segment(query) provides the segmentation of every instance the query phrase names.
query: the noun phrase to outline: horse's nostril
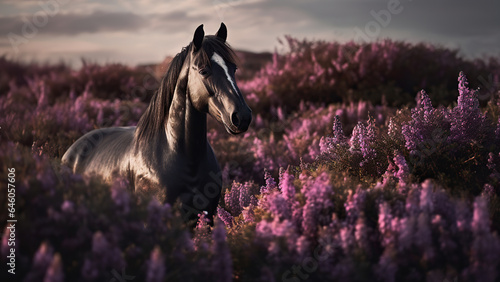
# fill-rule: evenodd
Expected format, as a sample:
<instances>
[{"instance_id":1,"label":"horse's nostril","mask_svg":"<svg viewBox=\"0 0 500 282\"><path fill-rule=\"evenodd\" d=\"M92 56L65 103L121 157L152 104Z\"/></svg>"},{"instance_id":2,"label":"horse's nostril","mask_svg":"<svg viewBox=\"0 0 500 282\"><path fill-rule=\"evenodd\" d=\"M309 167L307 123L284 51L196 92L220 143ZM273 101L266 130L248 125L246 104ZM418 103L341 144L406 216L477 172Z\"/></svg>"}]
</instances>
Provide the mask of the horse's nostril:
<instances>
[{"instance_id":1,"label":"horse's nostril","mask_svg":"<svg viewBox=\"0 0 500 282\"><path fill-rule=\"evenodd\" d=\"M234 126L238 127L240 123L240 120L236 112L232 114L231 119L232 122Z\"/></svg>"}]
</instances>

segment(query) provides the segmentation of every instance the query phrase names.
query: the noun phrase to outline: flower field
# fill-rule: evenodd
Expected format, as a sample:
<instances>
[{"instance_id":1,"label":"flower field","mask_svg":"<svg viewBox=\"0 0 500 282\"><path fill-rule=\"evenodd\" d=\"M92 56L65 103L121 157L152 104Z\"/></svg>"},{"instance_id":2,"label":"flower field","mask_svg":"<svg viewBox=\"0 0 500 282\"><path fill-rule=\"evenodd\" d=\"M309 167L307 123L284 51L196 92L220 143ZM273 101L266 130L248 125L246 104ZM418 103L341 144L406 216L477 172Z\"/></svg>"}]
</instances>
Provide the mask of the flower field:
<instances>
[{"instance_id":1,"label":"flower field","mask_svg":"<svg viewBox=\"0 0 500 282\"><path fill-rule=\"evenodd\" d=\"M178 207L152 200L141 200L128 190L128 181L118 178L112 186L72 173L59 163L64 152L78 137L95 128L136 125L160 81L150 68L84 63L80 69L74 70L64 65L23 64L0 58L0 209L2 281L378 281L499 281L500 274L500 58L488 58L471 60L460 57L457 51L424 44L412 44L388 40L371 43L303 41L286 36L283 46L286 51L276 53L258 69L241 73L238 84L254 114L250 129L242 135L232 136L210 118L208 137L223 170L223 189L214 226L208 225L204 215L191 227L183 221ZM9 218L8 175L13 167L15 171L15 235L6 222ZM15 237L15 275L7 273L11 244Z\"/></svg>"}]
</instances>

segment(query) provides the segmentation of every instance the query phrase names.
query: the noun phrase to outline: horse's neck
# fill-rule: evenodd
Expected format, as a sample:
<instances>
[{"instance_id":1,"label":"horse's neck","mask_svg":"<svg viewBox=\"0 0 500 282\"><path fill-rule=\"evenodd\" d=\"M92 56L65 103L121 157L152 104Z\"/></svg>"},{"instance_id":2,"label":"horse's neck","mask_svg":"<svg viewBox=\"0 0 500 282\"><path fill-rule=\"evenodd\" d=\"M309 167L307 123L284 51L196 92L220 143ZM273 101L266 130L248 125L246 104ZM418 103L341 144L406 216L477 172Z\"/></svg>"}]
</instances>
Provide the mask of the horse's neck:
<instances>
[{"instance_id":1,"label":"horse's neck","mask_svg":"<svg viewBox=\"0 0 500 282\"><path fill-rule=\"evenodd\" d=\"M207 144L206 114L198 111L194 108L190 101L187 86L188 82L186 72L178 79L169 112L166 127L166 133L169 150L173 153L177 153L182 154L189 159L197 159L206 154Z\"/></svg>"}]
</instances>

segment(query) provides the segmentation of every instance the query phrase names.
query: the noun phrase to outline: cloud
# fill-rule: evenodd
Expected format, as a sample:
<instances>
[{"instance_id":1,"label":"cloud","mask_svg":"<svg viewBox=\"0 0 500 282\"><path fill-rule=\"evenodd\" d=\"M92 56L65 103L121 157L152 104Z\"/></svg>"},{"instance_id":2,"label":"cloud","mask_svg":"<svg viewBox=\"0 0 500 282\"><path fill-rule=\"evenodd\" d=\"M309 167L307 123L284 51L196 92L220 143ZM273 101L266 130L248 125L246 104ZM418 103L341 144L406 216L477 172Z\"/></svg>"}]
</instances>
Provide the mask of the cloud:
<instances>
[{"instance_id":1,"label":"cloud","mask_svg":"<svg viewBox=\"0 0 500 282\"><path fill-rule=\"evenodd\" d=\"M111 49L123 55L125 61L129 55L136 61L141 60L140 54L147 50L148 60L170 54L174 54L192 38L193 31L199 24L204 23L206 34L213 34L223 20L229 28L229 42L235 47L256 51L272 51L275 46L280 48L276 39L286 34L300 38L348 41L355 38L355 28L364 29L368 22L376 20L372 14L386 9L390 0L286 0L186 0L182 1L146 0L131 1L127 0L91 1L72 0L62 7L58 15L48 18L48 24L38 29L41 36L31 39L29 43L21 46L21 51L45 52L40 43L44 42L61 45L68 49L77 47L75 42L91 42L98 48L106 51L99 54L88 53L88 55L102 58ZM424 41L462 48L467 55L479 55L481 51L497 55L500 44L500 19L497 15L500 8L500 2L489 0L414 0L398 0L403 9L400 13L392 15L389 24L381 29L379 36L414 42ZM20 35L26 20L31 20L34 13L40 10L37 1L30 1L20 6L13 5L0 13L0 41L8 40L6 36L10 31Z\"/></svg>"},{"instance_id":2,"label":"cloud","mask_svg":"<svg viewBox=\"0 0 500 282\"><path fill-rule=\"evenodd\" d=\"M23 26L33 24L40 34L61 35L76 35L82 33L112 32L117 31L131 31L146 27L148 24L148 20L141 16L130 12L112 12L96 11L90 14L76 14L72 13L62 14L58 14L52 17L46 14L46 24L40 24L44 22L42 17L37 18L34 16L17 16L0 18L0 33L7 34L11 32L18 34L22 34L23 30Z\"/></svg>"},{"instance_id":3,"label":"cloud","mask_svg":"<svg viewBox=\"0 0 500 282\"><path fill-rule=\"evenodd\" d=\"M42 17L36 18L32 15L21 15L6 17L0 17L0 34L7 34L11 32L21 35L23 31L23 26L31 24L35 26L40 34L55 35L76 35L86 33L121 32L119 31L130 32L137 31L143 29L166 29L170 30L179 29L191 24L193 20L193 16L188 15L186 11L178 11L163 13L158 13L142 15L130 12L110 12L97 10L89 14L78 14L74 13L58 14L52 17L45 14L47 18L46 24L39 25L44 22ZM202 15L196 17L197 22L206 20L209 16Z\"/></svg>"},{"instance_id":4,"label":"cloud","mask_svg":"<svg viewBox=\"0 0 500 282\"><path fill-rule=\"evenodd\" d=\"M205 14L196 15L196 16L187 14L187 11L175 11L167 13L157 13L148 15L150 23L149 27L153 30L159 31L163 31L165 30L170 32L178 30L181 31L185 31L186 27L194 27L208 20L209 16Z\"/></svg>"}]
</instances>

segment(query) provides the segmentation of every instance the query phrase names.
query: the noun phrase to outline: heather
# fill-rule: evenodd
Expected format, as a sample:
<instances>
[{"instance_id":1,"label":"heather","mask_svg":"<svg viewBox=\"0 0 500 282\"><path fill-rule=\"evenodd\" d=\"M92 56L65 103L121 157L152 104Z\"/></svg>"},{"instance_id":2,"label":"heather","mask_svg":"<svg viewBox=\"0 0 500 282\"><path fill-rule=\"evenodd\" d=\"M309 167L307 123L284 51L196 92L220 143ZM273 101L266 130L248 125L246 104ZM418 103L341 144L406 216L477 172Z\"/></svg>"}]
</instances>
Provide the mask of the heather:
<instances>
[{"instance_id":1,"label":"heather","mask_svg":"<svg viewBox=\"0 0 500 282\"><path fill-rule=\"evenodd\" d=\"M272 61L259 71L253 79L240 84L240 88L250 94L249 100L252 107L265 110L277 106L285 107L289 111L296 110L301 100L313 101L318 103L347 102L363 100L378 104L386 104L397 107L414 102L413 98L418 91L425 89L430 92L435 103L447 105L456 100L456 76L461 71L467 74L472 83L480 86L484 91L480 94L481 102L485 102L498 88L500 65L498 58L489 58L469 60L461 58L458 51L422 43L417 44L388 40L383 40L373 43L363 43L349 42L345 43L301 40L286 36L281 47L284 51L273 55Z\"/></svg>"},{"instance_id":2,"label":"heather","mask_svg":"<svg viewBox=\"0 0 500 282\"><path fill-rule=\"evenodd\" d=\"M228 135L222 127L210 118L208 136L223 170L224 187L214 223L210 224L202 213L197 222L184 223L178 207L135 196L125 179L118 177L111 186L92 178L74 174L60 164L60 157L76 139L93 128L135 125L144 110L157 79L146 69L122 66L85 64L80 70L72 70L64 65L25 65L2 59L0 90L1 126L0 145L1 173L0 204L7 208L7 168L16 168L16 279L24 281L118 281L120 276L129 281L498 281L500 265L500 138L498 82L498 58L468 61L459 57L456 51L428 45L386 41L368 44L300 41L287 37L288 51L276 54L254 74L246 74L239 83L253 109L254 120L248 132L237 136ZM5 263L9 231L2 224L1 263ZM0 222L6 222L8 214L2 209Z\"/></svg>"}]
</instances>

